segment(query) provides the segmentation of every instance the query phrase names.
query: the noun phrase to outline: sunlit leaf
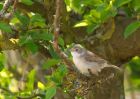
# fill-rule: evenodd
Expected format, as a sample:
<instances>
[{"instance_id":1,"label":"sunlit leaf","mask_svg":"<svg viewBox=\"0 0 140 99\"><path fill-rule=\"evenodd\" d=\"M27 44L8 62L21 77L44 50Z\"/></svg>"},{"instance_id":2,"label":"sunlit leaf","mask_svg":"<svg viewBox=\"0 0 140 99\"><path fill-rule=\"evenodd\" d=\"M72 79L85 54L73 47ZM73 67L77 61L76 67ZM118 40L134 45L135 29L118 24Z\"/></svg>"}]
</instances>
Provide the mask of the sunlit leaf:
<instances>
[{"instance_id":1,"label":"sunlit leaf","mask_svg":"<svg viewBox=\"0 0 140 99\"><path fill-rule=\"evenodd\" d=\"M33 1L31 0L21 0L21 2L27 5L32 5L33 3Z\"/></svg>"},{"instance_id":2,"label":"sunlit leaf","mask_svg":"<svg viewBox=\"0 0 140 99\"><path fill-rule=\"evenodd\" d=\"M36 70L34 69L30 71L27 77L28 78L27 87L29 90L33 90L34 88L34 84L36 72Z\"/></svg>"},{"instance_id":3,"label":"sunlit leaf","mask_svg":"<svg viewBox=\"0 0 140 99\"><path fill-rule=\"evenodd\" d=\"M132 0L132 3L131 3L134 8L135 11L140 11L140 0Z\"/></svg>"},{"instance_id":4,"label":"sunlit leaf","mask_svg":"<svg viewBox=\"0 0 140 99\"><path fill-rule=\"evenodd\" d=\"M132 23L127 26L123 34L124 34L124 37L127 38L128 37L140 27L140 21L136 21Z\"/></svg>"},{"instance_id":5,"label":"sunlit leaf","mask_svg":"<svg viewBox=\"0 0 140 99\"><path fill-rule=\"evenodd\" d=\"M38 88L42 89L43 91L45 89L45 85L41 82L38 82L37 84Z\"/></svg>"},{"instance_id":6,"label":"sunlit leaf","mask_svg":"<svg viewBox=\"0 0 140 99\"><path fill-rule=\"evenodd\" d=\"M0 22L0 30L4 31L5 32L12 33L12 30L9 24L2 22Z\"/></svg>"},{"instance_id":7,"label":"sunlit leaf","mask_svg":"<svg viewBox=\"0 0 140 99\"><path fill-rule=\"evenodd\" d=\"M4 65L0 60L0 71L2 71L4 67Z\"/></svg>"},{"instance_id":8,"label":"sunlit leaf","mask_svg":"<svg viewBox=\"0 0 140 99\"><path fill-rule=\"evenodd\" d=\"M4 53L0 53L0 60L3 64L5 61L5 54Z\"/></svg>"},{"instance_id":9,"label":"sunlit leaf","mask_svg":"<svg viewBox=\"0 0 140 99\"><path fill-rule=\"evenodd\" d=\"M131 1L133 0L115 0L114 5L115 7L119 7L124 5L130 2Z\"/></svg>"},{"instance_id":10,"label":"sunlit leaf","mask_svg":"<svg viewBox=\"0 0 140 99\"><path fill-rule=\"evenodd\" d=\"M80 27L87 26L89 24L85 21L81 21L83 22L80 22L74 25L74 27Z\"/></svg>"},{"instance_id":11,"label":"sunlit leaf","mask_svg":"<svg viewBox=\"0 0 140 99\"><path fill-rule=\"evenodd\" d=\"M14 25L21 22L19 20L17 17L13 17L10 21L10 24Z\"/></svg>"}]
</instances>

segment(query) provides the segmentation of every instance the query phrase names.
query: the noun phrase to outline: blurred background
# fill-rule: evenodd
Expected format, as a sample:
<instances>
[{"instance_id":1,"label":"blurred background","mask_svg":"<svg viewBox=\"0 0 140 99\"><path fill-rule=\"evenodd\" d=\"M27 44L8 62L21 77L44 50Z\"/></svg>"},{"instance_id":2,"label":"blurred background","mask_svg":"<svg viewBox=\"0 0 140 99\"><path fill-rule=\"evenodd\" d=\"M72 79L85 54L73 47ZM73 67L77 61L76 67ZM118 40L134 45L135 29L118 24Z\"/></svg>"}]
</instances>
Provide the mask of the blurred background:
<instances>
[{"instance_id":1,"label":"blurred background","mask_svg":"<svg viewBox=\"0 0 140 99\"><path fill-rule=\"evenodd\" d=\"M121 83L120 85L122 89L115 91L121 99L120 95L124 96L128 99L140 99L140 38L140 0L0 0L0 99L75 99L81 99L85 96L79 94L85 89L78 89L77 86L80 86L79 82L77 83L78 76L75 71L70 72L64 61L60 55L61 52L65 53L66 56L70 61L72 58L69 52L69 48L73 43L77 43L83 45L84 47L105 59L110 63L124 69L124 75L121 76L124 77L124 83ZM60 51L58 53L53 47L55 35L54 30L55 30L54 23L57 23L58 27L60 27L60 32L57 41ZM108 95L115 98L114 93L110 93L108 90ZM57 14L59 15L57 22L53 22ZM100 92L100 95L96 96L102 96L104 92ZM123 93L123 84L124 88L125 96ZM58 8L58 14L55 13ZM109 88L106 85L104 89Z\"/></svg>"}]
</instances>

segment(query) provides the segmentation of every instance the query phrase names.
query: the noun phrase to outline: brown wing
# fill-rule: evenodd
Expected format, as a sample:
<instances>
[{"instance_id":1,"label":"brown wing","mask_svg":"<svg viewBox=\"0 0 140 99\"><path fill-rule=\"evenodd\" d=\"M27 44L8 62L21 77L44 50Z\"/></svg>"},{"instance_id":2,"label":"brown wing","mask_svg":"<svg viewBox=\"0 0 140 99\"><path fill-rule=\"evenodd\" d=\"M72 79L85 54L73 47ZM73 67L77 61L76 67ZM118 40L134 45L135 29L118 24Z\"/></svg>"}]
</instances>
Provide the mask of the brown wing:
<instances>
[{"instance_id":1,"label":"brown wing","mask_svg":"<svg viewBox=\"0 0 140 99\"><path fill-rule=\"evenodd\" d=\"M108 62L95 54L89 51L87 51L87 56L85 58L88 60L86 61L93 62L99 62L97 63L102 64Z\"/></svg>"}]
</instances>

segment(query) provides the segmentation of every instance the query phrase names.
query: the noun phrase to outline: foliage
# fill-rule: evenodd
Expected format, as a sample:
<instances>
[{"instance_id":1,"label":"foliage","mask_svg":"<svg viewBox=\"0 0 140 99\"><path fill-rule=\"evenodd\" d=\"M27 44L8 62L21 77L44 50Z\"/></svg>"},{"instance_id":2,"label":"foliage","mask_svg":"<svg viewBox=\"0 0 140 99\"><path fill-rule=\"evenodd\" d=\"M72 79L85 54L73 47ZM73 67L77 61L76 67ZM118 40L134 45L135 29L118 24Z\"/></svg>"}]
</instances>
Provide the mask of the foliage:
<instances>
[{"instance_id":1,"label":"foliage","mask_svg":"<svg viewBox=\"0 0 140 99\"><path fill-rule=\"evenodd\" d=\"M124 37L127 38L129 36L140 27L140 22L139 21L135 21L137 22L134 22L128 25L124 32Z\"/></svg>"},{"instance_id":2,"label":"foliage","mask_svg":"<svg viewBox=\"0 0 140 99\"><path fill-rule=\"evenodd\" d=\"M0 83L1 81L0 85L0 93L3 92L3 94L0 94L0 98L4 99L11 98L9 99L14 99L18 97L29 97L35 94L40 94L40 96L45 98L46 99L51 99L56 94L57 88L60 88L63 82L63 79L67 73L67 70L65 65L64 65L59 57L52 47L53 37L52 28L47 24L46 23L46 19L45 19L38 13L26 13L21 11L17 9L13 14L12 18L9 22L9 24L5 22L0 22L0 27L1 31L7 33L18 34L19 36L16 41L16 44L22 48L22 53L33 54L34 54L38 53L43 44L47 44L42 46L44 47L47 45L46 51L47 49L50 55L51 55L50 59L47 60L43 62L42 67L45 70L49 70L49 71L53 69L52 73L48 75L47 73L46 77L44 74L44 79L48 82L42 82L37 80L36 78L37 74L37 70L34 68L31 69L26 76L26 80L24 83L24 88L21 87L22 91L18 90L19 86L17 86L20 81L14 77L14 75L6 66L5 68L4 60L4 56L1 52L0 55ZM29 6L33 4L35 2L32 0L23 0L19 1ZM64 42L63 38L59 37L58 42L60 46L64 51ZM15 67L13 66L12 65L14 71L17 71ZM14 85L14 86L11 87L12 81ZM23 54L23 57L27 57L26 55L24 56ZM13 31L13 26L15 31ZM37 82L37 86L35 85ZM5 89L7 90L2 90Z\"/></svg>"},{"instance_id":3,"label":"foliage","mask_svg":"<svg viewBox=\"0 0 140 99\"><path fill-rule=\"evenodd\" d=\"M65 1L67 5L67 10L70 11L74 11L82 16L82 20L81 21L76 23L75 26L76 27L80 27L85 26L87 27L87 31L88 33L92 33L102 24L108 21L109 19L114 17L118 15L119 14L118 12L122 10L126 12L124 13L129 17L139 16L140 10L140 5L137 3L140 3L140 1L138 0L65 0ZM134 23L133 24L133 25L131 24L127 27L124 33L124 37L126 38L131 34L137 29L140 27L138 24Z\"/></svg>"},{"instance_id":4,"label":"foliage","mask_svg":"<svg viewBox=\"0 0 140 99\"><path fill-rule=\"evenodd\" d=\"M19 9L17 9L11 14L13 15L10 20L4 20L0 22L0 29L4 35L8 35L8 38L12 35L16 36L15 41L15 42L20 49L22 57L25 59L30 55L35 55L40 52L42 47L48 52L47 55L48 55L47 59L44 60L40 66L43 70L47 71L47 75L45 73L43 78L46 80L44 82L37 79L37 75L39 75L35 66L26 71L26 75L22 75L20 71L21 70L25 68L23 63L20 69L18 72L18 66L8 66L12 68L8 68L7 64L5 64L6 59L2 51L0 54L0 83L0 94L1 92L0 97L2 99L14 99L18 97L26 97L31 96L36 94L40 94L39 95L38 97L42 97L46 99L51 99L57 93L57 89L60 88L63 90L62 86L63 84L64 78L67 74L67 69L65 65L53 48L53 40L54 36L52 32L52 25L48 24L47 19L44 18L41 14L37 13L23 11ZM76 23L74 27L87 27L87 33L91 33L94 31L110 19L114 18L118 14L119 10L123 9L128 17L138 16L140 9L139 0L65 0L66 5L68 11L73 12L73 11L78 14L82 17L81 21ZM132 79L133 81L135 77L139 79L138 75L139 71L139 67L140 61L134 58L129 64L128 64L132 71ZM124 32L124 37L126 38L130 36L133 32L137 30L140 26L139 20L136 20L136 21L127 26L126 30ZM36 2L41 2L41 0L21 0L18 2L20 2L30 7L31 6ZM63 37L59 36L58 41L61 50L65 52L68 49L64 46L66 45L63 39ZM15 77L15 73L20 74L21 78L25 76L25 81L21 82L18 78ZM4 3L0 1L0 10L1 10L4 4ZM12 12L13 11L13 7L8 8L8 12ZM23 88L21 88L20 84L22 84L23 82ZM111 33L113 28L115 27L111 27ZM48 74L48 70L52 72ZM0 37L0 40L3 40L3 38ZM26 59L30 62L31 60ZM140 81L136 80L134 80L138 82ZM137 86L139 87L139 82ZM110 35L110 30L109 33ZM136 66L135 68L133 67Z\"/></svg>"},{"instance_id":5,"label":"foliage","mask_svg":"<svg viewBox=\"0 0 140 99\"><path fill-rule=\"evenodd\" d=\"M127 67L129 68L130 76L129 74L129 79L132 85L132 88L128 89L131 91L132 90L140 90L140 74L139 76L140 70L140 57L136 56L134 57L128 62Z\"/></svg>"}]
</instances>

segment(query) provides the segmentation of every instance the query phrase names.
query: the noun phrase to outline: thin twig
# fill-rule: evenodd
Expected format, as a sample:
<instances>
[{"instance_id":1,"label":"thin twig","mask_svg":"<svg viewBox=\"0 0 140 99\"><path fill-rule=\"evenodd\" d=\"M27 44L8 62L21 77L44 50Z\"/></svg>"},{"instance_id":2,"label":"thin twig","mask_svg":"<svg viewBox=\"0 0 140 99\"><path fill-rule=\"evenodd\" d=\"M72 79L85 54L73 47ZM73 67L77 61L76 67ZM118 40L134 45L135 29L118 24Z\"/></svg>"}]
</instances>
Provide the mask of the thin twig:
<instances>
[{"instance_id":1,"label":"thin twig","mask_svg":"<svg viewBox=\"0 0 140 99\"><path fill-rule=\"evenodd\" d=\"M56 10L54 18L54 47L57 52L59 50L58 45L58 39L60 31L60 12L61 0L56 0Z\"/></svg>"},{"instance_id":2,"label":"thin twig","mask_svg":"<svg viewBox=\"0 0 140 99\"><path fill-rule=\"evenodd\" d=\"M15 12L17 6L18 0L15 0L13 6L13 12Z\"/></svg>"},{"instance_id":3,"label":"thin twig","mask_svg":"<svg viewBox=\"0 0 140 99\"><path fill-rule=\"evenodd\" d=\"M53 46L58 55L62 58L64 62L68 67L68 69L72 70L72 64L73 66L72 62L70 62L67 58L67 57L60 49L58 45L58 41L60 30L60 19L61 11L60 13L61 9L62 0L56 0L56 10L54 18L54 39Z\"/></svg>"},{"instance_id":4,"label":"thin twig","mask_svg":"<svg viewBox=\"0 0 140 99\"><path fill-rule=\"evenodd\" d=\"M1 11L0 12L0 17L3 17L4 15L12 4L14 3L14 0L6 0Z\"/></svg>"}]
</instances>

